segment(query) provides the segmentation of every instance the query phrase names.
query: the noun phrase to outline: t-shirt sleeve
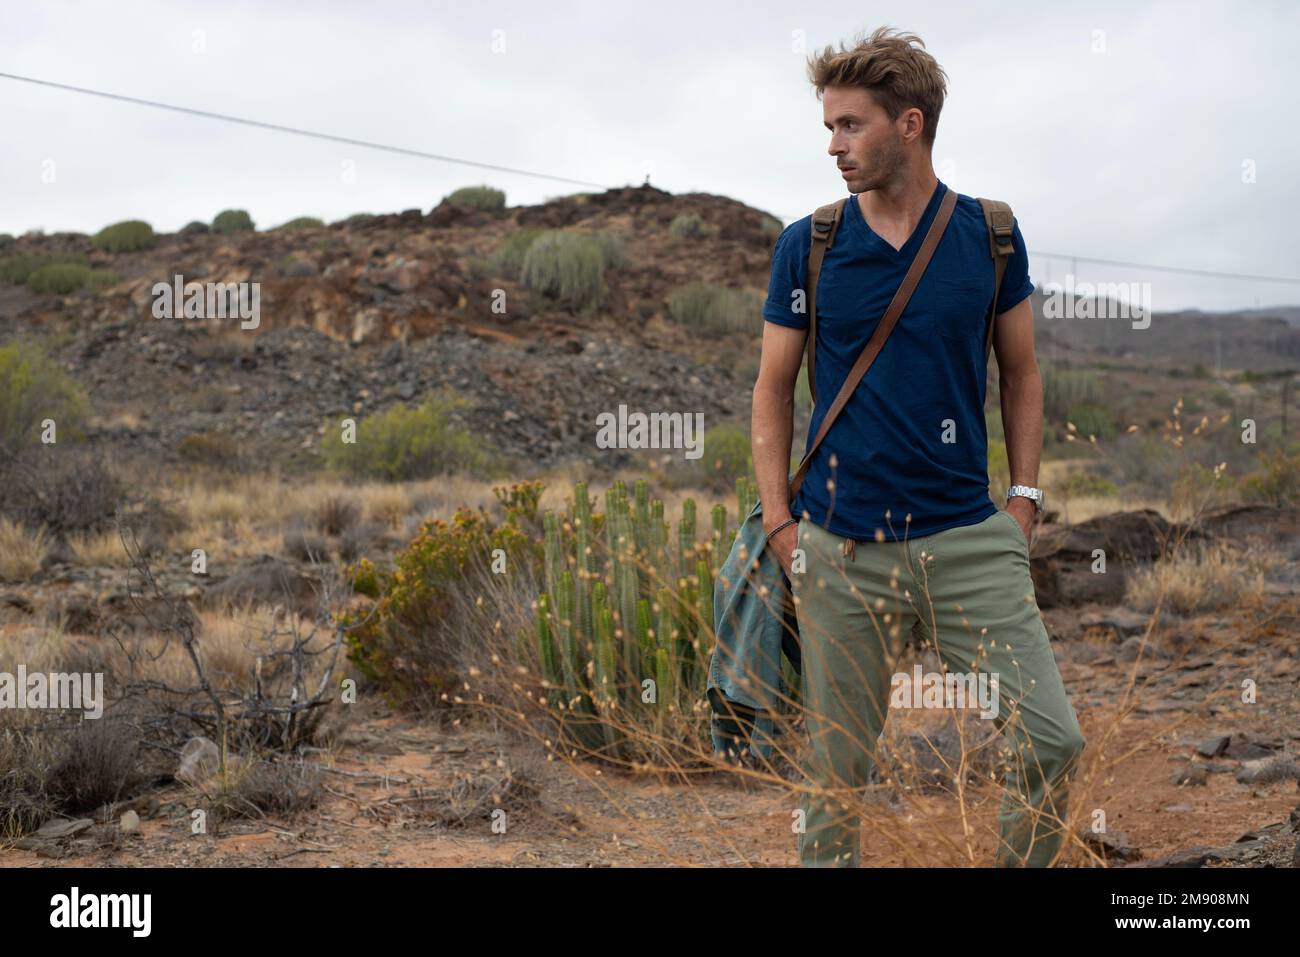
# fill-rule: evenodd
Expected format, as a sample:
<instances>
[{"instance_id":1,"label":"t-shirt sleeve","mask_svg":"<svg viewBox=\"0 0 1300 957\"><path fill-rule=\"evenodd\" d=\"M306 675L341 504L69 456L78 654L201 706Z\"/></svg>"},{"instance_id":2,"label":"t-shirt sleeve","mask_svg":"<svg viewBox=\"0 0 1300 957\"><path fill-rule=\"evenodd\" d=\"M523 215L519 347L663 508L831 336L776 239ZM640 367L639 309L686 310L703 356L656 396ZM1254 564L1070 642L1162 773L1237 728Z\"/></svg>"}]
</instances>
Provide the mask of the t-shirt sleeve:
<instances>
[{"instance_id":1,"label":"t-shirt sleeve","mask_svg":"<svg viewBox=\"0 0 1300 957\"><path fill-rule=\"evenodd\" d=\"M999 292L996 314L1001 314L1019 303L1033 292L1034 285L1029 275L1029 259L1018 221L1013 218L1013 240L1014 250L1008 261Z\"/></svg>"},{"instance_id":2,"label":"t-shirt sleeve","mask_svg":"<svg viewBox=\"0 0 1300 957\"><path fill-rule=\"evenodd\" d=\"M767 321L796 329L807 329L809 324L806 309L806 295L794 296L795 290L802 290L807 267L806 261L793 234L799 223L795 223L785 229L779 237L774 247L767 298L763 307L763 318Z\"/></svg>"}]
</instances>

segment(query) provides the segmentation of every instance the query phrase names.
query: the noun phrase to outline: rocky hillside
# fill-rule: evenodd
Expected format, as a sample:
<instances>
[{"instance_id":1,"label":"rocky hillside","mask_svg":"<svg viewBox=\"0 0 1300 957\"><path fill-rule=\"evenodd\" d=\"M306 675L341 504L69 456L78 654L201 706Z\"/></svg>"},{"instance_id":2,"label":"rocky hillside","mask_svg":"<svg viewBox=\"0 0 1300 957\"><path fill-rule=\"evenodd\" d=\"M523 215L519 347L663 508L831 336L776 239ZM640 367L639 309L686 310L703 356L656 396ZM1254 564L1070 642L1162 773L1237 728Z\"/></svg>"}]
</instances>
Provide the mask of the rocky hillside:
<instances>
[{"instance_id":1,"label":"rocky hillside","mask_svg":"<svg viewBox=\"0 0 1300 957\"><path fill-rule=\"evenodd\" d=\"M707 427L724 418L745 416L758 350L705 339L669 318L666 297L695 279L764 292L777 222L730 199L702 194L675 196L648 186L560 198L538 206L482 211L442 203L430 211L358 217L326 226L256 232L160 234L153 248L116 254L98 250L85 234L24 235L0 251L5 256L79 255L114 279L105 289L39 294L20 284L0 287L0 342L35 334L87 389L96 418L95 440L173 458L183 438L218 433L233 438L253 460L310 467L326 420L373 413L448 386L474 404L462 414L467 425L521 465L546 465L594 451L595 416L625 403L632 409L705 412ZM614 235L623 245L623 263L605 271L606 294L599 307L578 309L527 287L492 263L492 254L512 235L529 228L561 228ZM236 319L155 319L153 286L180 274L185 282L260 283L260 325L245 331ZM674 236L669 223L683 213L699 216L705 235ZM612 449L601 464L617 468L625 457Z\"/></svg>"}]
</instances>

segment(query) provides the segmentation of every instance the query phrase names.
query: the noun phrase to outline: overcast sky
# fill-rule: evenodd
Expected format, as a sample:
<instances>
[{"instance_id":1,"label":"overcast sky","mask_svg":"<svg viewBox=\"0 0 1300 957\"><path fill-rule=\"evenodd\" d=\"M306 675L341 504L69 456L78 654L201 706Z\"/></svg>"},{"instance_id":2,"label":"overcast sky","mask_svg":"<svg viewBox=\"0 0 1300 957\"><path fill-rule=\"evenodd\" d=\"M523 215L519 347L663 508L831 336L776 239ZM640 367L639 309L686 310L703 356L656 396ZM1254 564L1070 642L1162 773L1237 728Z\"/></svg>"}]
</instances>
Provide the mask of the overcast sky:
<instances>
[{"instance_id":1,"label":"overcast sky","mask_svg":"<svg viewBox=\"0 0 1300 957\"><path fill-rule=\"evenodd\" d=\"M790 221L845 193L804 65L808 54L884 23L921 34L950 79L934 152L936 172L954 189L1011 202L1031 253L1057 253L1241 273L1300 277L1300 134L1293 119L1300 77L1300 3L1088 3L1086 12L1034 2L682 2L675 0L372 2L27 2L7 0L0 7L0 71L455 157L532 170L609 186L650 182L672 192L705 191L729 196ZM487 182L505 190L511 206L588 188L243 127L0 78L2 232L92 230L121 219L141 217L166 232L229 207L246 208L261 228L304 214L325 218L432 206L457 186ZM1201 278L1079 263L1082 281L1150 281L1152 307L1217 309L1300 303L1300 285ZM1071 264L1034 255L1033 278L1062 282Z\"/></svg>"}]
</instances>

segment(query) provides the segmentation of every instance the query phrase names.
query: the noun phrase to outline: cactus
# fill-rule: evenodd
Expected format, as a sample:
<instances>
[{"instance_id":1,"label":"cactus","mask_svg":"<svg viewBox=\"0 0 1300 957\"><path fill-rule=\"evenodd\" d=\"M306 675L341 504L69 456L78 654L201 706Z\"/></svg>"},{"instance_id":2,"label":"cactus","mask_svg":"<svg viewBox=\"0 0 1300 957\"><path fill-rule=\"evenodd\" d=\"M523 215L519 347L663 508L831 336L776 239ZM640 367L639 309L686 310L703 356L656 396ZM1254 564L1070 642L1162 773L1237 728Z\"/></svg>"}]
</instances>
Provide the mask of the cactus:
<instances>
[{"instance_id":1,"label":"cactus","mask_svg":"<svg viewBox=\"0 0 1300 957\"><path fill-rule=\"evenodd\" d=\"M737 500L739 521L743 523L753 509L758 500L756 483L748 475L737 478Z\"/></svg>"},{"instance_id":2,"label":"cactus","mask_svg":"<svg viewBox=\"0 0 1300 957\"><path fill-rule=\"evenodd\" d=\"M633 538L637 555L643 557L648 547L648 535L650 524L648 481L639 478L634 485L635 510L634 515L634 533Z\"/></svg>"},{"instance_id":3,"label":"cactus","mask_svg":"<svg viewBox=\"0 0 1300 957\"><path fill-rule=\"evenodd\" d=\"M544 593L539 596L537 603L537 629L539 657L542 675L548 685L547 700L553 708L561 696L557 690L561 683L557 663L555 644L553 639L550 598L548 594Z\"/></svg>"},{"instance_id":4,"label":"cactus","mask_svg":"<svg viewBox=\"0 0 1300 957\"><path fill-rule=\"evenodd\" d=\"M626 482L613 481L603 494L604 513L593 514L593 497L586 483L575 483L571 506L559 515L549 511L542 515L545 588L539 599L535 638L542 675L555 693L546 696L558 709L560 722L571 740L601 753L618 754L626 748L616 725L629 720L652 720L662 733L669 715L692 716L705 686L713 643L713 581L734 537L726 505L711 506L709 543L704 547L696 540L696 502L684 500L674 549L662 499L650 499L648 482L636 480L630 499ZM638 706L643 682L650 677L656 682L656 705L653 716ZM737 482L737 502L743 520L753 493L750 484Z\"/></svg>"},{"instance_id":5,"label":"cactus","mask_svg":"<svg viewBox=\"0 0 1300 957\"><path fill-rule=\"evenodd\" d=\"M712 510L712 535L710 545L710 567L715 572L720 568L730 546L730 540L726 533L728 525L726 507L721 504L716 504Z\"/></svg>"},{"instance_id":6,"label":"cactus","mask_svg":"<svg viewBox=\"0 0 1300 957\"><path fill-rule=\"evenodd\" d=\"M606 605L606 588L604 582L597 582L593 588L593 614L596 626L595 643L595 671L593 684L594 698L599 708L604 711L617 698L617 659L614 632L613 613Z\"/></svg>"},{"instance_id":7,"label":"cactus","mask_svg":"<svg viewBox=\"0 0 1300 957\"><path fill-rule=\"evenodd\" d=\"M692 647L701 666L695 676L697 680L693 685L699 693L704 691L704 684L698 680L707 674L708 661L713 649L714 631L713 604L713 581L708 560L699 557L696 564L696 575L698 582L696 593L696 616L698 620L698 626Z\"/></svg>"},{"instance_id":8,"label":"cactus","mask_svg":"<svg viewBox=\"0 0 1300 957\"><path fill-rule=\"evenodd\" d=\"M640 665L643 670L637 673L638 683L648 677L654 677L653 673L656 649L649 601L645 599L639 599L636 604L636 634Z\"/></svg>"},{"instance_id":9,"label":"cactus","mask_svg":"<svg viewBox=\"0 0 1300 957\"><path fill-rule=\"evenodd\" d=\"M563 675L566 701L571 700L581 687L579 677L581 669L577 636L578 632L575 614L576 596L575 584L572 572L566 569L561 575L556 596L556 617L559 629L559 648L560 670Z\"/></svg>"},{"instance_id":10,"label":"cactus","mask_svg":"<svg viewBox=\"0 0 1300 957\"><path fill-rule=\"evenodd\" d=\"M557 518L553 512L547 512L543 519L544 545L544 577L546 590L553 595L557 592L560 576L567 564Z\"/></svg>"},{"instance_id":11,"label":"cactus","mask_svg":"<svg viewBox=\"0 0 1300 957\"><path fill-rule=\"evenodd\" d=\"M575 587L577 634L582 642L589 645L594 631L591 607L591 586L594 575L595 557L592 550L593 526L590 500L587 495L587 484L578 482L575 486L574 512L575 560L576 568Z\"/></svg>"},{"instance_id":12,"label":"cactus","mask_svg":"<svg viewBox=\"0 0 1300 957\"><path fill-rule=\"evenodd\" d=\"M671 701L675 707L677 692L677 683L675 679L679 658L676 652L677 628L673 610L673 597L670 589L663 587L658 590L658 616L655 637L657 647L655 656L657 677L661 704Z\"/></svg>"},{"instance_id":13,"label":"cactus","mask_svg":"<svg viewBox=\"0 0 1300 957\"><path fill-rule=\"evenodd\" d=\"M682 518L678 528L679 550L679 575L686 576L694 566L694 556L696 545L696 507L693 499L687 498L682 504Z\"/></svg>"}]
</instances>

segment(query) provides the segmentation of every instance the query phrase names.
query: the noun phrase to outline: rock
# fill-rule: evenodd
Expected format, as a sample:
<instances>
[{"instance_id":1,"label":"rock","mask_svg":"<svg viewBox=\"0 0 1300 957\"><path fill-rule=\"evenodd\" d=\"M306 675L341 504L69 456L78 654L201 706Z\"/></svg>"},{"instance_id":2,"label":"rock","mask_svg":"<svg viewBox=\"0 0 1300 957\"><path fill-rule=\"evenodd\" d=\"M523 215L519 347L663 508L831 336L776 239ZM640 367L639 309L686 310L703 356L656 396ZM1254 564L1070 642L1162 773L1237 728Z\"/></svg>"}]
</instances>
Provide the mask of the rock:
<instances>
[{"instance_id":1,"label":"rock","mask_svg":"<svg viewBox=\"0 0 1300 957\"><path fill-rule=\"evenodd\" d=\"M1246 761L1271 756L1284 745L1280 739L1268 738L1255 734L1247 733L1232 736L1232 740L1223 754L1231 759Z\"/></svg>"},{"instance_id":2,"label":"rock","mask_svg":"<svg viewBox=\"0 0 1300 957\"><path fill-rule=\"evenodd\" d=\"M1127 663L1138 660L1139 656L1146 660L1163 657L1164 654L1157 641L1153 638L1149 639L1141 635L1133 635L1124 640L1116 651L1116 657L1118 661Z\"/></svg>"},{"instance_id":3,"label":"rock","mask_svg":"<svg viewBox=\"0 0 1300 957\"><path fill-rule=\"evenodd\" d=\"M1071 526L1048 524L1041 526L1031 549L1031 567L1038 606L1043 609L1059 606L1071 607L1091 603L1102 605L1122 605L1125 592L1126 568L1153 561L1162 555L1167 542L1175 539L1182 526L1172 525L1154 509L1106 514ZM1101 549L1106 555L1106 573L1100 574L1092 572L1094 549ZM1192 537L1205 537L1191 531Z\"/></svg>"},{"instance_id":4,"label":"rock","mask_svg":"<svg viewBox=\"0 0 1300 957\"><path fill-rule=\"evenodd\" d=\"M1300 778L1300 767L1290 755L1281 754L1266 758L1262 758L1246 761L1238 771L1236 777L1238 783L1258 785L1272 783L1283 780Z\"/></svg>"},{"instance_id":5,"label":"rock","mask_svg":"<svg viewBox=\"0 0 1300 957\"><path fill-rule=\"evenodd\" d=\"M1174 769L1169 783L1176 785L1205 785L1208 780L1208 769L1203 765L1195 764Z\"/></svg>"},{"instance_id":6,"label":"rock","mask_svg":"<svg viewBox=\"0 0 1300 957\"><path fill-rule=\"evenodd\" d=\"M58 819L46 822L32 836L38 840L59 840L76 836L91 827L94 822L89 818L80 818L70 820Z\"/></svg>"},{"instance_id":7,"label":"rock","mask_svg":"<svg viewBox=\"0 0 1300 957\"><path fill-rule=\"evenodd\" d=\"M183 748L179 767L174 778L184 783L195 785L200 783L216 771L220 762L220 755L215 743L203 736L197 736L190 739Z\"/></svg>"},{"instance_id":8,"label":"rock","mask_svg":"<svg viewBox=\"0 0 1300 957\"><path fill-rule=\"evenodd\" d=\"M1162 810L1167 813L1185 813L1190 812L1194 809L1191 805L1185 804L1174 804L1163 807Z\"/></svg>"},{"instance_id":9,"label":"rock","mask_svg":"<svg viewBox=\"0 0 1300 957\"><path fill-rule=\"evenodd\" d=\"M1229 735L1215 735L1202 740L1197 746L1196 753L1205 757L1216 757L1225 753L1233 736Z\"/></svg>"},{"instance_id":10,"label":"rock","mask_svg":"<svg viewBox=\"0 0 1300 957\"><path fill-rule=\"evenodd\" d=\"M252 603L270 606L285 605L302 614L312 614L316 607L316 595L313 587L315 579L294 565L273 556L264 554L243 569L209 588L203 600L204 606L210 608L230 608Z\"/></svg>"},{"instance_id":11,"label":"rock","mask_svg":"<svg viewBox=\"0 0 1300 957\"><path fill-rule=\"evenodd\" d=\"M1096 628L1111 629L1122 638L1132 635L1144 634L1150 621L1150 616L1122 606L1082 613L1078 619L1080 625L1085 628Z\"/></svg>"},{"instance_id":12,"label":"rock","mask_svg":"<svg viewBox=\"0 0 1300 957\"><path fill-rule=\"evenodd\" d=\"M1131 844L1125 834L1117 831L1098 833L1088 830L1084 830L1081 835L1083 842L1107 860L1138 861L1142 856L1141 850Z\"/></svg>"},{"instance_id":13,"label":"rock","mask_svg":"<svg viewBox=\"0 0 1300 957\"><path fill-rule=\"evenodd\" d=\"M422 284L429 274L429 265L416 260L406 260L398 258L391 266L368 271L366 275L367 281L396 294L412 292Z\"/></svg>"},{"instance_id":14,"label":"rock","mask_svg":"<svg viewBox=\"0 0 1300 957\"><path fill-rule=\"evenodd\" d=\"M1215 853L1215 849L1203 846L1198 846L1180 850L1162 858L1138 864L1139 867L1166 867L1195 868L1204 866L1212 857Z\"/></svg>"},{"instance_id":15,"label":"rock","mask_svg":"<svg viewBox=\"0 0 1300 957\"><path fill-rule=\"evenodd\" d=\"M282 273L285 277L294 278L312 278L318 276L320 271L318 265L312 260L308 258L294 258L283 267Z\"/></svg>"},{"instance_id":16,"label":"rock","mask_svg":"<svg viewBox=\"0 0 1300 957\"><path fill-rule=\"evenodd\" d=\"M127 834L134 834L140 832L141 827L139 815L133 810L127 810L121 815L120 826L122 833Z\"/></svg>"}]
</instances>

